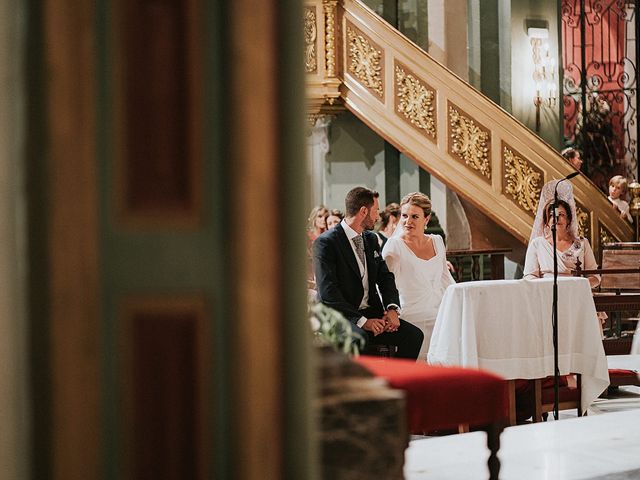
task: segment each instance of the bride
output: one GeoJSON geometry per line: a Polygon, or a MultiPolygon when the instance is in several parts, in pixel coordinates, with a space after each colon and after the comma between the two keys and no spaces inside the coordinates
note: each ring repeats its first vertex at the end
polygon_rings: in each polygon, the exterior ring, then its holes
{"type": "Polygon", "coordinates": [[[394,273],[402,310],[401,317],[419,327],[424,332],[424,341],[418,358],[425,360],[439,307],[446,288],[455,282],[447,267],[446,260],[446,249],[441,236],[423,234],[431,216],[431,202],[428,196],[418,192],[409,194],[402,199],[399,223],[393,235],[385,244],[382,254],[389,269],[394,273]]]}

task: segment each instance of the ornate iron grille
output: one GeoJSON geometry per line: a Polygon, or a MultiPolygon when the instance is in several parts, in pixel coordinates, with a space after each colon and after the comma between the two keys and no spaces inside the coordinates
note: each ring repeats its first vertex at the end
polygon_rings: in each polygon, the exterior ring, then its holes
{"type": "Polygon", "coordinates": [[[638,44],[636,34],[638,30],[638,1],[602,0],[562,0],[561,7],[562,25],[564,138],[567,145],[576,147],[580,151],[584,161],[583,170],[596,184],[606,192],[609,178],[618,173],[632,179],[638,179],[638,119],[637,76],[638,44]]]}

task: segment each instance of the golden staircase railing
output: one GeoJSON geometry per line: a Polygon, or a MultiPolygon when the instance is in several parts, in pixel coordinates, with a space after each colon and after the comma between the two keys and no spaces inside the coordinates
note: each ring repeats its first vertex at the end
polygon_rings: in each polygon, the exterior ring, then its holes
{"type": "MultiPolygon", "coordinates": [[[[308,113],[312,119],[318,115],[333,114],[346,107],[376,132],[460,195],[466,198],[505,229],[525,243],[529,237],[541,187],[549,180],[561,178],[572,172],[572,167],[551,147],[517,120],[415,45],[358,0],[316,0],[305,5],[305,29],[308,113]]],[[[617,215],[604,194],[583,174],[573,180],[581,231],[597,250],[602,242],[632,240],[632,227],[617,215]]]]}

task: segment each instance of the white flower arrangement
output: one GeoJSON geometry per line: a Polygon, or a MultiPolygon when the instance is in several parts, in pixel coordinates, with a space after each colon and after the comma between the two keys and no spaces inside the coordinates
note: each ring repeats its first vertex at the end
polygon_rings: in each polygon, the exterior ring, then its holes
{"type": "Polygon", "coordinates": [[[330,345],[336,350],[352,356],[358,356],[365,343],[364,338],[358,333],[353,331],[349,322],[341,313],[321,303],[310,303],[309,308],[309,319],[314,336],[318,342],[330,345]]]}

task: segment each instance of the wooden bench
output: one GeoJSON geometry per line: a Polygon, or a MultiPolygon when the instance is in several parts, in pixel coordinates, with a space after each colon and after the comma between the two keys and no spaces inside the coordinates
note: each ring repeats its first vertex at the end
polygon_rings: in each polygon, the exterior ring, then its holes
{"type": "Polygon", "coordinates": [[[430,366],[424,363],[400,359],[361,356],[354,361],[378,377],[385,379],[389,385],[406,393],[408,429],[412,434],[424,434],[429,432],[458,429],[461,433],[471,428],[487,431],[487,443],[490,453],[488,464],[491,479],[498,479],[500,465],[497,455],[500,444],[499,437],[507,423],[509,410],[507,384],[505,380],[494,374],[478,370],[456,367],[430,366]]]}

